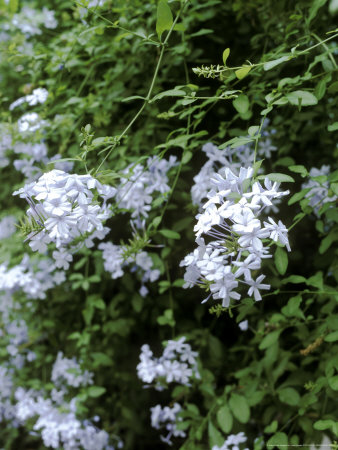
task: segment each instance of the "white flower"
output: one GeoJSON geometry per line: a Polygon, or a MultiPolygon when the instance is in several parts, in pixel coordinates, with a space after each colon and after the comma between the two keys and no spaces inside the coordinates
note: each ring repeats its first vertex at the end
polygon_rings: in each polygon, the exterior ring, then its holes
{"type": "Polygon", "coordinates": [[[267,290],[270,289],[270,285],[260,283],[262,282],[265,277],[264,275],[260,275],[256,280],[246,280],[246,282],[250,287],[248,291],[248,295],[250,296],[254,295],[255,301],[259,301],[263,299],[262,298],[260,294],[259,289],[263,289],[267,290]]]}
{"type": "Polygon", "coordinates": [[[62,249],[53,252],[53,257],[55,261],[55,264],[57,268],[62,268],[66,271],[69,267],[69,264],[73,259],[72,255],[65,250],[67,249],[60,248],[62,249]]]}
{"type": "Polygon", "coordinates": [[[268,220],[271,223],[265,222],[264,223],[265,229],[269,230],[270,232],[270,238],[277,242],[279,241],[281,244],[285,245],[288,251],[290,252],[291,250],[288,239],[287,235],[288,231],[284,224],[279,220],[277,225],[273,219],[269,217],[268,220]]]}
{"type": "Polygon", "coordinates": [[[245,321],[241,321],[238,325],[241,330],[244,331],[248,330],[248,320],[243,320],[245,321]]]}

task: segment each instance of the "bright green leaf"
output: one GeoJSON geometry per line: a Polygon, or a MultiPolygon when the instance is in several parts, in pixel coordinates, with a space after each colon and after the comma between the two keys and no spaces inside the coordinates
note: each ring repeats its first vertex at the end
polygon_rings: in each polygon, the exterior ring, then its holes
{"type": "Polygon", "coordinates": [[[285,316],[290,317],[298,317],[304,319],[305,317],[303,313],[300,309],[299,307],[302,301],[302,298],[300,294],[289,299],[287,305],[283,307],[281,311],[285,316]]]}
{"type": "Polygon", "coordinates": [[[186,95],[186,92],[182,90],[176,89],[172,89],[160,93],[153,97],[150,102],[151,103],[168,96],[171,97],[181,97],[186,95]]]}
{"type": "Polygon", "coordinates": [[[211,420],[209,420],[208,425],[208,431],[210,448],[212,448],[214,446],[220,446],[224,443],[224,439],[222,435],[213,424],[211,420]]]}
{"type": "Polygon", "coordinates": [[[106,389],[103,387],[95,386],[91,386],[88,390],[88,395],[91,397],[98,397],[102,395],[106,392],[106,389]]]}
{"type": "Polygon", "coordinates": [[[316,430],[320,430],[320,431],[331,428],[332,425],[334,425],[334,421],[330,419],[326,419],[328,420],[319,420],[315,422],[313,426],[316,430]]]}
{"type": "Polygon", "coordinates": [[[243,67],[235,71],[235,73],[236,77],[240,80],[244,78],[250,71],[251,70],[251,66],[243,66],[243,67]]]}
{"type": "Polygon", "coordinates": [[[328,378],[328,383],[331,388],[332,389],[336,391],[338,391],[338,375],[328,378]]]}
{"type": "Polygon", "coordinates": [[[278,432],[268,440],[266,445],[269,450],[271,450],[277,447],[277,448],[281,450],[285,450],[287,448],[288,442],[288,438],[286,434],[282,432],[278,432]]]}
{"type": "Polygon", "coordinates": [[[304,177],[308,175],[308,172],[306,168],[302,165],[291,165],[290,167],[289,165],[289,170],[296,173],[299,173],[304,177]]]}
{"type": "Polygon", "coordinates": [[[237,98],[233,100],[233,105],[237,111],[241,114],[243,114],[247,112],[249,108],[249,101],[248,97],[244,94],[240,94],[237,98]]]}
{"type": "Polygon", "coordinates": [[[180,239],[180,234],[174,231],[166,229],[161,229],[163,230],[159,230],[159,233],[163,235],[165,237],[171,239],[180,239]]]}
{"type": "Polygon", "coordinates": [[[219,426],[225,434],[227,434],[231,431],[233,422],[233,418],[229,408],[226,404],[218,410],[217,415],[217,421],[219,426]]]}
{"type": "Polygon", "coordinates": [[[328,125],[328,128],[327,128],[329,132],[336,131],[338,128],[338,122],[334,122],[333,124],[328,125]]]}
{"type": "Polygon", "coordinates": [[[267,71],[284,62],[290,59],[290,56],[283,56],[275,60],[269,61],[264,64],[264,70],[267,71]]]}
{"type": "Polygon", "coordinates": [[[247,401],[245,397],[236,393],[232,393],[229,401],[229,405],[231,410],[238,421],[244,424],[248,422],[250,417],[250,408],[247,401]]]}
{"type": "Polygon", "coordinates": [[[338,341],[338,331],[335,331],[330,333],[325,337],[324,341],[325,340],[327,342],[333,342],[338,341]]]}
{"type": "Polygon", "coordinates": [[[258,132],[259,130],[259,126],[250,126],[248,130],[248,134],[251,136],[255,136],[258,132]]]}
{"type": "Polygon", "coordinates": [[[283,249],[279,247],[277,247],[274,257],[276,267],[278,271],[281,275],[284,275],[287,269],[288,263],[288,257],[287,252],[283,249]]]}
{"type": "Polygon", "coordinates": [[[163,32],[170,29],[173,24],[173,16],[170,8],[168,5],[167,0],[159,0],[157,9],[157,13],[156,30],[159,40],[160,39],[163,32]]]}
{"type": "Polygon", "coordinates": [[[230,52],[230,48],[226,48],[223,52],[223,56],[222,54],[223,60],[223,64],[226,65],[227,58],[229,57],[230,52]]]}
{"type": "Polygon", "coordinates": [[[302,106],[307,106],[316,105],[318,102],[317,98],[311,93],[306,91],[298,90],[286,94],[286,98],[287,98],[290,104],[297,106],[301,105],[302,106]]]}
{"type": "Polygon", "coordinates": [[[269,173],[271,174],[266,175],[269,180],[276,182],[294,182],[294,179],[290,176],[285,174],[279,173],[269,173]]]}
{"type": "Polygon", "coordinates": [[[263,350],[269,347],[278,341],[279,336],[281,332],[281,330],[275,330],[265,336],[261,342],[258,349],[263,350]]]}
{"type": "Polygon", "coordinates": [[[277,391],[278,392],[279,400],[283,403],[285,403],[289,405],[294,406],[298,405],[300,400],[300,396],[298,392],[294,389],[290,387],[286,387],[277,391]]]}

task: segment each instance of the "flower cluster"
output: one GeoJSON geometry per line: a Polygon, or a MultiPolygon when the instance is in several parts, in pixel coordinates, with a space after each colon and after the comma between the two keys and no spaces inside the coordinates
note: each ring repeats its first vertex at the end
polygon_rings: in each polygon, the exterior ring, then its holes
{"type": "MultiPolygon", "coordinates": [[[[226,167],[227,167],[237,174],[241,166],[246,168],[254,163],[254,152],[251,144],[242,145],[235,148],[227,147],[222,150],[212,143],[203,144],[202,150],[206,155],[208,159],[199,172],[194,178],[194,183],[191,190],[192,203],[199,206],[203,205],[203,200],[207,198],[208,193],[213,187],[212,179],[226,167]]],[[[257,153],[260,157],[265,159],[271,157],[271,152],[276,151],[277,147],[272,144],[271,137],[277,131],[273,129],[268,131],[267,128],[269,122],[266,118],[261,133],[261,137],[258,143],[257,153]]]]}
{"type": "Polygon", "coordinates": [[[73,398],[69,403],[56,401],[50,398],[45,399],[41,392],[30,390],[26,390],[20,387],[15,390],[15,414],[14,418],[22,425],[33,418],[37,418],[33,428],[34,432],[40,432],[44,445],[50,448],[57,448],[61,447],[67,450],[71,450],[75,448],[81,448],[85,450],[114,450],[108,443],[109,436],[105,431],[98,429],[90,420],[80,421],[76,416],[76,398],[73,398]]]}
{"type": "Polygon", "coordinates": [[[77,387],[82,386],[86,386],[93,383],[93,374],[86,370],[82,371],[80,366],[75,357],[71,359],[64,357],[62,352],[58,352],[56,361],[53,366],[52,372],[51,379],[56,385],[63,385],[65,382],[68,386],[77,387]]]}
{"type": "Polygon", "coordinates": [[[189,379],[193,377],[199,378],[196,359],[198,355],[197,352],[192,351],[191,346],[185,342],[187,338],[183,337],[178,340],[169,340],[160,358],[153,357],[153,353],[147,344],[143,345],[141,349],[140,362],[137,367],[138,377],[145,383],[149,383],[156,382],[155,389],[162,390],[164,383],[170,383],[175,382],[190,386],[189,379]]]}
{"type": "Polygon", "coordinates": [[[308,189],[308,191],[304,197],[309,199],[309,204],[313,209],[316,215],[319,217],[319,211],[324,204],[330,202],[336,202],[338,197],[335,195],[329,195],[329,182],[327,181],[327,177],[330,173],[330,165],[324,165],[319,169],[315,168],[311,168],[309,175],[312,178],[307,182],[302,184],[302,189],[308,189]],[[316,179],[316,177],[324,177],[324,180],[316,179]]]}
{"type": "Polygon", "coordinates": [[[28,105],[33,106],[37,105],[38,104],[42,104],[46,101],[48,96],[48,92],[46,89],[42,88],[36,88],[38,89],[34,89],[32,93],[27,95],[23,97],[21,97],[14,101],[9,107],[10,111],[24,103],[28,103],[28,105]]]}
{"type": "Polygon", "coordinates": [[[0,265],[0,292],[4,291],[7,295],[11,295],[19,289],[29,298],[37,298],[42,299],[46,298],[46,291],[61,283],[65,280],[65,275],[63,271],[55,271],[56,267],[49,258],[40,259],[36,261],[28,257],[28,255],[24,255],[21,263],[11,268],[7,268],[8,264],[4,263],[0,265]]]}
{"type": "Polygon", "coordinates": [[[12,25],[19,30],[28,37],[34,35],[38,35],[42,34],[41,27],[43,26],[49,29],[54,29],[57,27],[58,23],[55,17],[55,12],[50,10],[45,7],[40,11],[27,6],[23,6],[20,12],[14,15],[12,21],[12,25]]]}
{"type": "MultiPolygon", "coordinates": [[[[114,450],[114,447],[109,445],[109,438],[108,433],[96,427],[93,423],[98,421],[99,417],[95,416],[92,420],[79,420],[76,416],[77,409],[76,405],[77,397],[73,397],[69,402],[63,398],[68,393],[67,386],[77,387],[92,384],[92,374],[86,371],[82,372],[80,367],[75,358],[69,359],[63,357],[62,352],[59,353],[53,367],[51,380],[55,386],[52,390],[49,399],[47,392],[32,390],[27,390],[22,387],[16,387],[13,380],[14,370],[4,366],[0,366],[0,423],[5,420],[10,421],[14,427],[22,426],[34,420],[33,433],[36,434],[40,432],[44,445],[49,448],[57,448],[61,447],[67,450],[81,448],[85,450],[114,450]]],[[[20,324],[23,336],[17,335],[17,341],[26,339],[27,329],[24,325],[20,324]]],[[[122,447],[123,442],[119,441],[118,448],[122,447]]],[[[7,331],[13,333],[13,329],[7,331]]]]}
{"type": "MultiPolygon", "coordinates": [[[[228,436],[223,445],[220,447],[216,445],[212,447],[212,450],[239,450],[239,445],[246,442],[247,441],[247,437],[245,436],[244,432],[240,432],[237,434],[233,434],[228,436]]],[[[248,450],[250,449],[246,448],[242,450],[248,450]]]]}
{"type": "Polygon", "coordinates": [[[254,297],[257,302],[262,299],[260,290],[269,289],[269,285],[262,283],[266,276],[260,275],[254,280],[252,272],[260,269],[264,258],[271,258],[270,246],[264,246],[264,240],[268,239],[286,247],[290,251],[287,233],[287,229],[280,220],[277,224],[270,216],[263,224],[259,218],[265,208],[273,205],[272,201],[288,194],[288,191],[278,191],[279,183],[273,183],[266,177],[264,181],[264,187],[257,181],[252,180],[254,172],[251,167],[247,168],[242,167],[236,176],[229,168],[225,168],[222,173],[216,174],[212,180],[214,189],[209,192],[208,196],[209,200],[203,205],[204,212],[196,216],[198,222],[195,226],[197,249],[185,257],[180,266],[187,267],[184,278],[186,282],[185,287],[189,287],[198,284],[210,290],[210,294],[206,300],[212,295],[215,300],[220,299],[223,307],[229,307],[231,299],[239,300],[241,296],[237,291],[239,283],[249,286],[248,295],[254,297]],[[206,243],[202,235],[209,236],[212,240],[206,243]]]}
{"type": "Polygon", "coordinates": [[[180,437],[184,438],[187,434],[182,430],[177,429],[177,423],[183,420],[183,419],[177,415],[182,411],[182,406],[178,403],[174,403],[173,407],[166,406],[162,408],[161,405],[157,405],[151,408],[151,424],[153,428],[157,429],[161,429],[165,428],[168,433],[166,436],[160,436],[162,441],[170,445],[172,445],[171,437],[180,437]]]}
{"type": "Polygon", "coordinates": [[[16,225],[16,218],[10,215],[0,220],[0,240],[5,239],[6,239],[14,234],[16,230],[15,223],[16,225]]]}
{"type": "Polygon", "coordinates": [[[18,131],[21,133],[26,134],[33,133],[39,130],[41,130],[48,125],[47,121],[40,118],[40,116],[35,112],[28,112],[19,118],[17,123],[18,125],[18,131]]]}
{"type": "Polygon", "coordinates": [[[68,269],[72,256],[66,247],[76,239],[90,235],[96,237],[103,235],[109,230],[104,230],[103,223],[112,214],[105,202],[115,194],[114,188],[102,184],[90,175],[83,175],[69,174],[59,170],[53,170],[41,176],[37,182],[28,184],[13,194],[26,199],[30,206],[27,213],[32,225],[33,230],[28,236],[32,250],[44,253],[47,249],[47,244],[53,242],[58,249],[52,253],[58,267],[68,269]]]}
{"type": "Polygon", "coordinates": [[[124,247],[120,245],[115,245],[110,242],[100,243],[98,247],[102,252],[105,270],[111,274],[112,279],[116,279],[122,277],[124,273],[124,269],[128,266],[131,267],[131,272],[137,272],[140,276],[142,285],[140,289],[140,293],[143,297],[149,292],[145,285],[146,282],[154,282],[160,277],[160,271],[154,267],[153,261],[147,252],[141,251],[134,256],[129,256],[128,258],[124,258],[124,247]]]}
{"type": "Polygon", "coordinates": [[[120,184],[117,188],[115,199],[122,209],[131,210],[132,212],[131,216],[135,221],[136,226],[140,229],[141,223],[141,219],[148,217],[148,212],[150,211],[154,193],[157,192],[164,194],[170,190],[168,183],[168,178],[167,174],[170,169],[176,165],[176,157],[171,156],[168,161],[164,159],[159,159],[155,157],[148,158],[146,168],[141,164],[130,164],[123,172],[124,176],[121,177],[120,184]]]}

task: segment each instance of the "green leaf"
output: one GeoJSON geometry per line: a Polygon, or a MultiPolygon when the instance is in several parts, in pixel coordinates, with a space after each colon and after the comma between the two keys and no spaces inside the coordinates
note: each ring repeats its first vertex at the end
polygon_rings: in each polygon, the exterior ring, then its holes
{"type": "Polygon", "coordinates": [[[312,3],[311,7],[309,11],[308,22],[309,23],[315,18],[319,9],[320,8],[328,1],[326,0],[314,0],[310,3],[312,3]]]}
{"type": "Polygon", "coordinates": [[[288,167],[291,172],[300,173],[302,177],[308,176],[308,172],[306,168],[302,165],[292,165],[288,167]]]}
{"type": "Polygon", "coordinates": [[[182,164],[187,164],[191,159],[193,155],[194,154],[190,151],[186,151],[183,156],[182,159],[182,164]]]}
{"type": "MultiPolygon", "coordinates": [[[[271,173],[267,175],[266,175],[268,179],[275,182],[294,182],[294,179],[290,176],[285,174],[279,173],[271,173]]],[[[265,175],[263,176],[264,178],[265,176],[265,175]]]]}
{"type": "Polygon", "coordinates": [[[298,202],[300,200],[304,198],[307,192],[309,192],[309,189],[304,189],[301,191],[296,193],[289,199],[288,204],[289,205],[291,205],[298,202]]]}
{"type": "Polygon", "coordinates": [[[250,126],[248,130],[248,134],[251,136],[255,136],[259,130],[259,126],[250,126]]]}
{"type": "Polygon", "coordinates": [[[160,39],[163,32],[170,29],[173,24],[173,16],[170,8],[168,5],[167,0],[159,0],[157,9],[157,13],[156,30],[159,40],[160,39]]]}
{"type": "Polygon", "coordinates": [[[326,90],[326,80],[324,79],[318,82],[315,88],[314,93],[317,99],[319,100],[323,98],[325,94],[326,90]]]}
{"type": "Polygon", "coordinates": [[[240,94],[237,98],[233,100],[233,105],[237,111],[241,114],[243,114],[247,112],[249,108],[249,101],[248,97],[244,94],[240,94]]]}
{"type": "Polygon", "coordinates": [[[230,48],[226,48],[223,52],[222,59],[223,57],[223,64],[226,65],[226,62],[229,56],[230,52],[230,48]]]}
{"type": "Polygon", "coordinates": [[[171,97],[181,97],[186,95],[186,92],[182,90],[176,89],[172,89],[160,93],[153,97],[150,102],[151,103],[168,96],[171,97]]]}
{"type": "Polygon", "coordinates": [[[258,349],[263,350],[269,347],[278,341],[279,336],[281,332],[281,330],[275,330],[265,336],[261,342],[258,349]]]}
{"type": "Polygon", "coordinates": [[[264,65],[264,70],[267,71],[284,62],[290,59],[290,56],[283,56],[279,58],[271,61],[266,62],[264,65]]]}
{"type": "Polygon", "coordinates": [[[251,70],[251,66],[243,66],[243,67],[235,71],[235,73],[236,77],[240,80],[244,78],[250,71],[251,70]]]}
{"type": "Polygon", "coordinates": [[[97,309],[101,309],[102,310],[106,309],[106,305],[104,301],[101,299],[97,299],[92,302],[93,306],[97,308],[97,309]]]}
{"type": "Polygon", "coordinates": [[[324,341],[325,340],[327,342],[333,342],[338,341],[338,331],[335,331],[330,333],[325,337],[324,341]]]}
{"type": "Polygon", "coordinates": [[[332,389],[336,391],[338,391],[338,375],[328,378],[328,383],[331,388],[332,389]]]}
{"type": "Polygon", "coordinates": [[[286,94],[286,98],[287,98],[290,104],[297,106],[301,105],[302,106],[307,106],[316,105],[318,102],[317,98],[311,93],[306,91],[298,90],[286,94]]]}
{"type": "Polygon", "coordinates": [[[233,423],[233,418],[229,408],[226,404],[218,410],[217,415],[217,420],[218,424],[224,433],[227,434],[231,431],[233,423]]]}
{"type": "Polygon", "coordinates": [[[224,439],[221,434],[213,424],[211,420],[209,420],[208,425],[208,431],[210,448],[212,448],[214,446],[222,446],[223,442],[224,444],[224,439]]]}
{"type": "Polygon", "coordinates": [[[282,432],[278,432],[268,440],[266,445],[269,450],[271,450],[276,447],[281,450],[285,450],[288,444],[288,438],[286,434],[282,432]]]}
{"type": "Polygon", "coordinates": [[[287,305],[283,307],[281,311],[285,316],[290,317],[298,317],[304,319],[305,317],[303,313],[300,309],[299,307],[302,301],[302,298],[300,294],[289,299],[287,305]]]}
{"type": "Polygon", "coordinates": [[[105,366],[111,366],[113,365],[113,361],[110,357],[103,353],[99,352],[95,352],[91,354],[91,356],[94,361],[94,367],[105,366]]]}
{"type": "Polygon", "coordinates": [[[88,394],[90,397],[94,397],[94,398],[98,397],[102,395],[106,392],[106,389],[103,387],[95,386],[91,386],[88,390],[88,394]]]}
{"type": "Polygon", "coordinates": [[[229,405],[231,410],[238,421],[244,424],[248,422],[250,418],[250,408],[245,397],[241,395],[234,393],[232,393],[229,401],[229,405]]]}
{"type": "Polygon", "coordinates": [[[307,281],[305,277],[296,275],[291,275],[291,276],[283,280],[282,279],[282,284],[293,283],[295,284],[304,283],[307,281]]]}
{"type": "Polygon", "coordinates": [[[314,423],[314,426],[313,424],[314,429],[322,431],[323,430],[331,428],[332,425],[334,425],[334,421],[330,419],[326,419],[328,420],[319,420],[314,423]]]}
{"type": "Polygon", "coordinates": [[[264,432],[267,433],[275,433],[278,427],[278,421],[276,420],[275,419],[272,423],[264,428],[264,432]]]}
{"type": "Polygon", "coordinates": [[[330,186],[330,188],[336,196],[337,194],[338,196],[338,183],[332,183],[330,186]]]}
{"type": "Polygon", "coordinates": [[[300,396],[298,392],[294,389],[290,387],[289,387],[278,390],[278,395],[281,402],[289,405],[294,406],[298,405],[300,400],[300,396]]]}
{"type": "Polygon", "coordinates": [[[336,131],[338,128],[338,122],[334,122],[333,124],[328,125],[328,128],[327,128],[329,132],[336,131]]]}
{"type": "Polygon", "coordinates": [[[277,247],[274,257],[276,267],[278,271],[281,275],[284,275],[287,269],[288,263],[288,257],[287,252],[283,249],[279,247],[277,247]]]}
{"type": "Polygon", "coordinates": [[[177,240],[181,238],[180,234],[174,231],[166,229],[161,229],[163,230],[159,230],[159,233],[163,235],[165,237],[171,239],[177,239],[177,240]]]}

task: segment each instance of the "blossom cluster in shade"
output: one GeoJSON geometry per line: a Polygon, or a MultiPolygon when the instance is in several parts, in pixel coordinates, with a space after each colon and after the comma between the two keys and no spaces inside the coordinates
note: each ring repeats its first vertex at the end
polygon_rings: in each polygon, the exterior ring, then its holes
{"type": "MultiPolygon", "coordinates": [[[[246,442],[247,441],[247,437],[245,436],[244,432],[238,432],[240,433],[236,434],[229,435],[225,441],[221,447],[220,445],[220,447],[216,445],[212,447],[212,450],[240,450],[240,444],[242,444],[246,442]]],[[[248,448],[244,448],[243,450],[249,450],[248,448]]]]}
{"type": "Polygon", "coordinates": [[[52,253],[58,267],[68,269],[72,256],[67,247],[78,238],[85,237],[97,237],[102,239],[108,231],[103,225],[104,221],[111,215],[111,211],[107,205],[107,200],[114,195],[115,189],[107,185],[103,185],[90,175],[83,175],[69,174],[56,169],[41,176],[38,181],[29,184],[18,190],[14,194],[26,199],[30,206],[27,212],[28,217],[34,222],[35,228],[28,236],[32,250],[44,253],[47,249],[47,244],[54,243],[58,249],[52,253]]]}
{"type": "Polygon", "coordinates": [[[17,222],[15,217],[11,215],[9,215],[0,220],[0,240],[9,238],[10,237],[14,234],[16,230],[16,225],[15,227],[16,222],[17,222]]]}
{"type": "Polygon", "coordinates": [[[37,88],[33,90],[31,94],[27,94],[26,96],[21,97],[16,100],[9,106],[9,110],[11,111],[17,107],[27,102],[29,106],[34,106],[39,104],[43,104],[47,99],[48,95],[48,91],[44,88],[37,88]]]}
{"type": "Polygon", "coordinates": [[[28,37],[42,34],[41,26],[50,29],[54,29],[57,27],[58,23],[55,17],[55,12],[45,7],[40,10],[34,9],[28,6],[23,6],[20,11],[13,16],[12,23],[11,25],[15,28],[19,30],[28,37]]]}
{"type": "Polygon", "coordinates": [[[330,173],[330,169],[331,169],[329,165],[323,165],[320,169],[316,168],[311,168],[309,174],[310,178],[307,182],[302,184],[302,189],[308,189],[308,191],[304,197],[309,199],[309,204],[313,209],[315,214],[319,217],[319,212],[323,205],[329,202],[335,203],[337,201],[338,197],[334,194],[329,195],[329,183],[327,177],[330,173]],[[325,180],[319,180],[315,177],[325,177],[325,180]]]}
{"type": "Polygon", "coordinates": [[[192,351],[190,344],[186,343],[186,338],[183,337],[178,340],[169,340],[160,358],[154,357],[149,345],[145,344],[141,347],[140,362],[137,366],[137,370],[138,376],[143,382],[148,384],[155,383],[155,389],[160,390],[167,384],[174,382],[190,386],[189,380],[194,377],[199,378],[200,376],[197,367],[197,352],[192,351]]]}
{"type": "MultiPolygon", "coordinates": [[[[201,206],[207,197],[208,193],[213,187],[212,179],[226,167],[230,168],[234,173],[238,174],[239,169],[243,167],[247,168],[254,163],[254,152],[251,144],[242,145],[235,148],[227,147],[224,149],[220,149],[214,144],[209,142],[203,145],[202,150],[207,155],[207,161],[202,167],[200,171],[194,178],[194,183],[191,189],[192,203],[196,205],[201,206]]],[[[271,157],[271,152],[276,151],[277,147],[272,144],[271,135],[275,134],[275,129],[268,130],[267,127],[270,121],[266,120],[262,129],[257,151],[258,156],[265,159],[271,157]]]]}
{"type": "Polygon", "coordinates": [[[66,384],[73,387],[86,386],[93,383],[93,374],[86,370],[84,372],[81,368],[75,357],[72,358],[72,359],[64,357],[63,352],[58,352],[56,361],[55,361],[53,366],[51,378],[52,382],[56,385],[62,385],[66,384]]]}
{"type": "Polygon", "coordinates": [[[277,224],[270,216],[263,224],[260,218],[265,208],[272,206],[274,200],[287,195],[290,191],[279,191],[279,183],[270,181],[266,176],[263,187],[260,182],[253,179],[254,172],[253,168],[240,168],[238,176],[227,167],[220,173],[216,174],[212,180],[213,188],[208,194],[209,199],[203,206],[204,211],[196,216],[197,222],[194,228],[198,247],[181,261],[181,265],[186,267],[184,278],[186,282],[184,287],[199,285],[211,291],[206,301],[212,296],[216,300],[222,300],[222,307],[228,307],[232,299],[239,300],[242,295],[238,292],[239,284],[246,285],[248,290],[247,294],[257,301],[262,299],[260,291],[269,289],[270,285],[263,283],[265,276],[261,274],[255,277],[254,273],[261,269],[263,259],[272,257],[270,244],[274,242],[286,247],[290,251],[287,227],[279,220],[277,224]],[[207,243],[203,237],[210,239],[207,243]]]}
{"type": "Polygon", "coordinates": [[[148,214],[151,209],[151,204],[153,200],[153,196],[156,192],[163,195],[170,190],[168,183],[168,171],[177,164],[176,157],[170,156],[169,160],[152,157],[148,158],[145,168],[142,164],[131,164],[124,170],[115,196],[116,201],[120,208],[131,211],[131,216],[134,220],[135,225],[140,229],[142,218],[148,217],[148,214]]]}
{"type": "Polygon", "coordinates": [[[176,402],[172,407],[167,406],[163,407],[159,404],[151,408],[151,423],[152,427],[159,430],[164,428],[166,431],[166,436],[161,435],[160,437],[163,442],[169,445],[173,445],[172,437],[186,437],[186,433],[184,431],[177,428],[177,423],[183,420],[178,414],[183,410],[180,404],[176,402]]]}
{"type": "Polygon", "coordinates": [[[64,358],[60,352],[53,367],[52,380],[57,385],[52,390],[49,397],[46,392],[31,389],[27,390],[22,387],[15,387],[8,369],[0,367],[0,386],[2,387],[0,397],[2,417],[0,415],[0,420],[12,421],[14,426],[22,426],[33,421],[33,434],[40,434],[44,444],[47,448],[57,448],[61,447],[67,450],[81,449],[88,450],[114,450],[113,446],[109,445],[109,437],[107,433],[95,426],[93,422],[100,419],[96,416],[91,420],[79,420],[76,415],[77,410],[76,405],[77,398],[73,397],[69,402],[63,398],[68,393],[67,386],[77,387],[88,385],[88,372],[81,373],[80,367],[75,358],[71,359],[64,358]],[[59,372],[63,364],[64,371],[77,370],[76,378],[70,378],[62,377],[65,384],[61,384],[61,376],[59,372]]]}
{"type": "Polygon", "coordinates": [[[102,255],[105,270],[111,274],[112,279],[116,279],[122,277],[124,274],[124,268],[129,267],[131,272],[135,272],[140,275],[141,283],[140,294],[143,296],[147,295],[148,290],[144,283],[156,281],[160,275],[160,270],[154,268],[153,260],[146,251],[142,251],[133,256],[129,256],[128,258],[124,258],[124,247],[120,245],[115,245],[110,242],[99,243],[98,249],[102,250],[102,255]]]}

